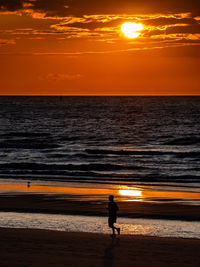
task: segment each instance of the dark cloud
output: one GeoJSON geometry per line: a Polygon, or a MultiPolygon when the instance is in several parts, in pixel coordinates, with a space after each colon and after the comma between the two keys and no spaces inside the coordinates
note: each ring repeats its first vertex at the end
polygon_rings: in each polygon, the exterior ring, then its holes
{"type": "Polygon", "coordinates": [[[72,1],[68,0],[69,6],[73,12],[80,12],[84,13],[88,11],[92,13],[110,13],[125,14],[123,13],[130,14],[135,14],[139,13],[143,14],[146,13],[175,12],[190,12],[199,14],[200,10],[200,0],[190,0],[192,1],[184,0],[154,0],[109,0],[111,1],[103,0],[93,1],[87,0],[83,0],[85,1],[79,0],[72,1]]]}
{"type": "Polygon", "coordinates": [[[62,14],[64,15],[69,14],[73,15],[94,14],[115,14],[113,13],[122,14],[130,14],[156,12],[158,13],[163,12],[191,12],[195,14],[200,14],[200,0],[190,0],[192,1],[184,0],[161,0],[118,0],[98,0],[94,1],[88,0],[42,0],[37,0],[35,3],[35,8],[46,11],[52,14],[60,15],[62,14]],[[68,9],[64,8],[64,6],[68,6],[68,9]]]}
{"type": "Polygon", "coordinates": [[[143,35],[146,37],[153,37],[155,41],[155,35],[156,37],[157,38],[161,38],[159,37],[166,39],[168,38],[176,40],[176,37],[183,39],[186,37],[184,36],[190,36],[190,39],[198,39],[198,43],[200,40],[200,25],[196,24],[196,25],[188,25],[183,26],[173,25],[166,28],[161,29],[155,28],[149,30],[145,30],[143,31],[143,35]]]}
{"type": "Polygon", "coordinates": [[[195,19],[191,18],[171,18],[162,17],[158,18],[155,18],[144,20],[143,21],[144,24],[156,26],[172,25],[175,24],[189,24],[187,25],[193,24],[197,24],[197,21],[195,19]]]}
{"type": "Polygon", "coordinates": [[[88,22],[87,21],[83,23],[79,22],[69,23],[60,23],[59,26],[63,26],[63,27],[67,26],[72,27],[83,29],[96,30],[94,29],[105,27],[115,27],[121,24],[127,20],[123,19],[113,19],[113,20],[106,22],[97,21],[95,20],[88,22]]]}
{"type": "MultiPolygon", "coordinates": [[[[89,20],[85,19],[84,23],[82,22],[65,22],[58,24],[61,26],[67,26],[85,29],[93,30],[97,28],[106,27],[115,27],[127,21],[131,21],[136,22],[138,21],[136,19],[112,18],[112,20],[104,22],[103,20],[92,18],[89,20]]],[[[138,22],[142,22],[144,25],[157,27],[178,25],[183,24],[190,26],[194,28],[199,29],[199,25],[197,21],[195,19],[191,18],[183,18],[179,19],[175,18],[166,18],[162,17],[158,18],[155,18],[151,17],[153,18],[147,20],[145,19],[139,18],[142,19],[138,22]]]]}
{"type": "MultiPolygon", "coordinates": [[[[120,33],[120,25],[127,20],[142,23],[144,26],[141,36],[141,42],[149,38],[150,42],[155,42],[157,37],[159,40],[167,38],[176,40],[179,33],[179,39],[187,37],[189,33],[194,40],[199,39],[200,25],[194,17],[200,15],[200,1],[194,0],[190,1],[182,0],[165,0],[161,1],[155,0],[98,0],[94,1],[88,0],[0,0],[0,9],[4,11],[18,11],[18,13],[26,18],[41,19],[54,19],[45,23],[44,21],[36,27],[37,29],[41,27],[41,31],[32,31],[24,33],[24,36],[35,35],[63,34],[66,39],[74,38],[93,39],[101,41],[113,41],[120,33]]],[[[15,30],[13,34],[20,34],[21,32],[15,30]]]]}
{"type": "Polygon", "coordinates": [[[192,34],[199,34],[200,32],[200,24],[196,24],[198,25],[181,26],[171,27],[167,28],[166,33],[167,34],[180,33],[185,34],[183,33],[192,34]]]}
{"type": "Polygon", "coordinates": [[[1,10],[14,11],[21,9],[23,6],[23,2],[25,1],[19,0],[0,0],[0,8],[1,10]]]}
{"type": "Polygon", "coordinates": [[[161,0],[163,1],[157,0],[101,0],[62,0],[0,0],[0,8],[5,9],[11,11],[22,9],[24,3],[31,3],[34,5],[34,9],[38,11],[45,12],[49,16],[61,16],[74,15],[79,16],[87,14],[145,14],[152,13],[175,12],[190,12],[196,15],[200,14],[200,0],[190,0],[192,1],[184,0],[161,0]]]}

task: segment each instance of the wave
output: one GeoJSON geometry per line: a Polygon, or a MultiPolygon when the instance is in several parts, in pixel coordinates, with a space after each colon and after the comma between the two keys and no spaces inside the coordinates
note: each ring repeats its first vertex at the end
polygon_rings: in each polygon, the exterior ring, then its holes
{"type": "Polygon", "coordinates": [[[6,141],[0,142],[0,149],[38,149],[36,150],[43,149],[48,149],[57,148],[58,146],[58,145],[51,142],[47,143],[42,142],[44,141],[40,141],[33,139],[29,139],[27,140],[23,140],[23,142],[19,141],[6,141]]]}
{"type": "Polygon", "coordinates": [[[134,170],[145,169],[145,167],[141,166],[135,166],[115,164],[98,164],[94,163],[86,164],[52,164],[32,163],[26,163],[22,162],[24,163],[8,163],[0,164],[0,169],[18,169],[23,170],[21,169],[28,170],[80,170],[85,171],[89,170],[100,171],[106,171],[125,170],[134,170]]]}
{"type": "Polygon", "coordinates": [[[85,152],[89,154],[92,154],[96,156],[95,154],[114,155],[151,155],[149,156],[158,155],[170,155],[182,158],[185,157],[199,157],[200,155],[200,151],[187,152],[183,152],[177,151],[178,152],[173,151],[169,151],[145,150],[115,150],[97,149],[86,149],[85,152]]]}
{"type": "Polygon", "coordinates": [[[52,172],[36,173],[19,173],[21,174],[13,173],[7,173],[3,173],[5,174],[0,173],[0,178],[7,179],[5,178],[12,179],[25,179],[40,180],[53,181],[51,180],[59,181],[68,182],[99,183],[101,182],[110,184],[119,183],[124,184],[138,182],[141,184],[143,181],[145,185],[151,185],[157,183],[184,183],[184,186],[187,187],[187,184],[200,183],[200,176],[191,175],[175,176],[160,176],[154,177],[141,175],[136,177],[125,175],[118,176],[113,174],[105,175],[98,174],[94,172],[90,172],[82,173],[80,172],[66,173],[59,175],[56,173],[52,174],[52,172]]]}
{"type": "Polygon", "coordinates": [[[73,141],[77,141],[83,139],[85,139],[81,136],[68,136],[70,137],[63,136],[65,137],[60,137],[59,140],[62,141],[70,141],[68,142],[73,141]]]}
{"type": "MultiPolygon", "coordinates": [[[[70,154],[64,153],[66,154],[60,153],[50,153],[52,154],[48,154],[47,153],[46,158],[53,158],[57,159],[61,158],[61,159],[63,158],[68,159],[70,156],[70,160],[73,156],[73,158],[79,158],[94,159],[94,155],[91,154],[91,155],[84,153],[76,153],[72,154],[71,152],[70,154]]],[[[95,159],[102,159],[106,157],[106,155],[95,155],[95,159]]]]}
{"type": "MultiPolygon", "coordinates": [[[[105,154],[109,155],[107,154],[116,155],[160,155],[164,153],[160,151],[151,151],[151,150],[149,151],[145,150],[147,151],[133,150],[135,151],[131,150],[114,150],[98,149],[85,149],[85,152],[89,154],[105,154]]],[[[170,153],[171,155],[171,152],[170,153]]]]}
{"type": "Polygon", "coordinates": [[[9,133],[4,133],[0,135],[1,137],[5,137],[9,138],[18,137],[24,138],[29,137],[49,137],[50,135],[49,133],[41,132],[7,132],[9,133]]]}
{"type": "Polygon", "coordinates": [[[54,141],[54,140],[51,135],[51,134],[44,132],[7,132],[9,133],[4,133],[0,135],[1,139],[0,144],[0,148],[3,149],[43,149],[56,148],[60,146],[54,141]]]}
{"type": "Polygon", "coordinates": [[[180,146],[188,145],[192,145],[199,144],[200,142],[200,137],[198,136],[193,136],[189,137],[177,138],[176,139],[169,141],[163,144],[166,145],[180,145],[178,146],[182,145],[180,146]]]}

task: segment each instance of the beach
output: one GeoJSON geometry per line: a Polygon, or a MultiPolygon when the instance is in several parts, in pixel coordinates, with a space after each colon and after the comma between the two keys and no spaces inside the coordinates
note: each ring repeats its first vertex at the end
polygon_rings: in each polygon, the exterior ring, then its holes
{"type": "Polygon", "coordinates": [[[0,178],[0,267],[151,267],[200,267],[200,84],[199,79],[200,49],[200,1],[129,1],[21,0],[0,0],[0,178]]]}
{"type": "Polygon", "coordinates": [[[63,97],[62,99],[54,97],[6,97],[0,99],[1,111],[0,149],[0,266],[115,266],[200,266],[199,250],[200,246],[199,224],[200,220],[199,150],[199,102],[200,98],[188,97],[99,97],[63,97]],[[117,223],[121,226],[121,235],[114,240],[110,236],[111,229],[107,226],[107,204],[109,195],[113,195],[119,207],[117,223]]]}
{"type": "MultiPolygon", "coordinates": [[[[40,213],[57,214],[85,215],[97,216],[107,216],[107,202],[91,200],[92,201],[73,200],[73,196],[59,195],[53,194],[49,195],[45,194],[24,194],[16,194],[0,195],[0,211],[28,212],[40,213]]],[[[158,204],[160,203],[137,202],[127,202],[118,202],[119,208],[120,206],[119,216],[123,217],[136,218],[142,218],[161,219],[195,221],[200,221],[200,205],[179,205],[176,203],[166,203],[158,204]]]]}
{"type": "Polygon", "coordinates": [[[81,233],[74,233],[53,231],[41,230],[19,229],[12,229],[0,228],[0,240],[1,266],[77,266],[191,266],[195,267],[200,265],[200,258],[199,254],[200,246],[200,240],[190,239],[162,238],[143,236],[122,236],[113,240],[109,235],[81,233]]]}
{"type": "MultiPolygon", "coordinates": [[[[16,227],[6,228],[1,227],[0,230],[0,256],[1,254],[0,266],[87,266],[200,266],[200,260],[199,252],[200,246],[200,239],[192,238],[186,238],[164,237],[141,235],[119,235],[116,239],[112,239],[109,234],[93,233],[81,232],[55,231],[51,230],[15,228],[16,227]]],[[[30,194],[14,193],[0,196],[0,211],[13,212],[21,212],[22,217],[26,214],[36,213],[41,214],[62,214],[66,215],[73,214],[77,215],[102,216],[107,216],[107,203],[98,201],[80,201],[70,200],[66,195],[46,194],[30,194]]],[[[119,217],[141,218],[181,220],[192,221],[199,221],[199,206],[193,206],[172,204],[158,204],[135,202],[118,202],[120,208],[119,217]]]]}

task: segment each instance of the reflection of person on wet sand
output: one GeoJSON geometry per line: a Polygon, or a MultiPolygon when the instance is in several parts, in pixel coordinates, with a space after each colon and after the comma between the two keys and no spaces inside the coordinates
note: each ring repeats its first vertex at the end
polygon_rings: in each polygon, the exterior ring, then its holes
{"type": "Polygon", "coordinates": [[[120,233],[120,228],[116,228],[114,225],[115,221],[116,223],[117,217],[117,212],[119,209],[117,205],[114,201],[114,196],[112,195],[109,196],[108,210],[109,214],[108,223],[109,227],[112,228],[113,233],[112,233],[111,237],[115,237],[115,229],[117,232],[119,236],[120,233]]]}
{"type": "Polygon", "coordinates": [[[120,247],[120,239],[118,238],[116,239],[112,239],[111,243],[105,248],[104,258],[103,262],[102,267],[110,267],[114,266],[114,259],[115,261],[114,256],[115,249],[114,248],[116,247],[120,247]]]}

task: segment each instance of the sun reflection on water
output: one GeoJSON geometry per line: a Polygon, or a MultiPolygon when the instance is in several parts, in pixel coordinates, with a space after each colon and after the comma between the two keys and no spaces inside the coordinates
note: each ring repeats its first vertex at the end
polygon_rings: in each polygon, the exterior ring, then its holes
{"type": "Polygon", "coordinates": [[[118,190],[119,195],[123,196],[132,197],[142,197],[142,191],[137,189],[129,189],[131,188],[128,189],[118,190]]]}

